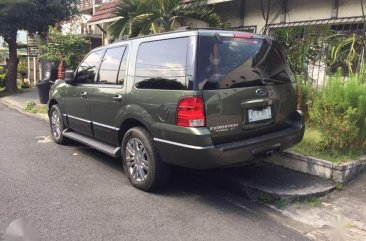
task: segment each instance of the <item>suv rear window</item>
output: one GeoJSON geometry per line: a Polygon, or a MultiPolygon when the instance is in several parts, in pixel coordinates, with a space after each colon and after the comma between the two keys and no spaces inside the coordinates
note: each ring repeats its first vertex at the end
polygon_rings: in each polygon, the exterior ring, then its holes
{"type": "Polygon", "coordinates": [[[279,44],[275,41],[265,39],[243,38],[226,37],[220,38],[213,36],[199,36],[198,64],[198,72],[197,76],[200,90],[221,89],[246,87],[259,86],[270,84],[281,84],[295,82],[293,75],[282,50],[279,44]]]}

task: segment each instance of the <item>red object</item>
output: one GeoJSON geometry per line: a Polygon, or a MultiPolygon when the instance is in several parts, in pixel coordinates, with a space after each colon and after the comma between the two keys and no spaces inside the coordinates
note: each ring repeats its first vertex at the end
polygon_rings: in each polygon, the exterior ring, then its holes
{"type": "Polygon", "coordinates": [[[250,33],[234,33],[234,38],[241,38],[250,39],[254,39],[254,35],[250,33]]]}
{"type": "Polygon", "coordinates": [[[64,80],[65,76],[65,65],[64,60],[61,60],[59,66],[58,64],[57,73],[57,78],[60,80],[64,80]]]}
{"type": "Polygon", "coordinates": [[[177,126],[192,127],[201,127],[205,126],[205,117],[204,102],[202,98],[203,97],[194,96],[191,96],[187,97],[182,97],[179,101],[177,109],[177,126]]]}
{"type": "Polygon", "coordinates": [[[119,1],[110,1],[112,2],[105,3],[101,5],[101,6],[95,13],[88,21],[88,23],[95,22],[99,21],[116,17],[115,10],[118,6],[119,1]]]}

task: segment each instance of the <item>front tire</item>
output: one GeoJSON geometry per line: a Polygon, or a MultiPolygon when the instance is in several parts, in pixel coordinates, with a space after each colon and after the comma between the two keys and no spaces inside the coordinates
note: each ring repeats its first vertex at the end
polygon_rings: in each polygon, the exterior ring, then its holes
{"type": "Polygon", "coordinates": [[[63,133],[64,129],[64,125],[61,112],[57,104],[51,107],[49,114],[50,123],[51,133],[53,138],[56,143],[61,144],[65,144],[66,142],[65,138],[62,133],[63,133]]]}
{"type": "Polygon", "coordinates": [[[161,161],[151,135],[147,130],[141,127],[134,127],[127,131],[122,142],[122,160],[124,169],[127,176],[132,185],[137,188],[144,191],[151,191],[160,187],[166,183],[169,178],[170,173],[170,169],[169,165],[161,161]]]}

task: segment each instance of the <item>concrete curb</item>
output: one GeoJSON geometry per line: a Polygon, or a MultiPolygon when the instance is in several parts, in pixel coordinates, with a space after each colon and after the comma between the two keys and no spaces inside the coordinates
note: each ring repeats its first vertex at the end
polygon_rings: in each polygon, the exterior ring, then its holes
{"type": "Polygon", "coordinates": [[[2,97],[1,99],[0,97],[0,102],[7,106],[7,107],[15,110],[26,115],[33,117],[35,117],[41,120],[48,122],[49,120],[48,115],[46,114],[32,113],[24,111],[23,108],[21,108],[17,105],[13,103],[12,102],[12,101],[7,99],[7,97],[2,97]]]}
{"type": "Polygon", "coordinates": [[[338,183],[345,184],[356,178],[358,174],[359,174],[366,169],[366,156],[363,156],[360,160],[350,161],[346,163],[339,164],[337,163],[333,163],[329,161],[315,158],[310,156],[305,156],[289,151],[284,151],[269,158],[264,160],[265,162],[276,165],[281,166],[293,170],[312,175],[332,180],[338,183]]]}

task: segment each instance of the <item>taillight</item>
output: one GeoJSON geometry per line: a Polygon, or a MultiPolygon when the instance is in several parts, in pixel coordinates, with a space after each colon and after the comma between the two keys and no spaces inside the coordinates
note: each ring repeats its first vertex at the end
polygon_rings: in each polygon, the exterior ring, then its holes
{"type": "Polygon", "coordinates": [[[189,97],[182,97],[179,101],[177,108],[177,126],[194,127],[201,127],[205,126],[205,117],[204,102],[202,98],[202,97],[191,96],[189,97]]]}
{"type": "Polygon", "coordinates": [[[250,33],[234,33],[233,36],[234,34],[234,38],[239,38],[250,39],[254,39],[254,35],[250,33]]]}

